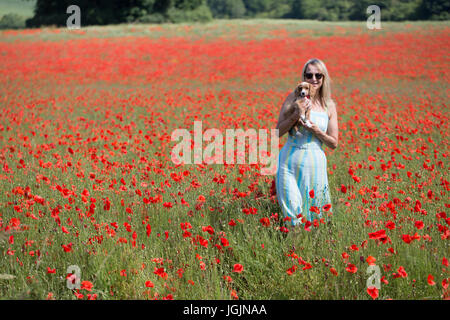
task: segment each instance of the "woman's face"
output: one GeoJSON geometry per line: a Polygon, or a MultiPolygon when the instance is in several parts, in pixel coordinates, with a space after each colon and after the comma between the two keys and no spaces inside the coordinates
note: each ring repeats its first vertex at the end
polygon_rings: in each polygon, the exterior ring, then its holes
{"type": "Polygon", "coordinates": [[[305,74],[305,81],[313,85],[313,87],[317,90],[319,90],[321,88],[323,81],[323,74],[318,68],[318,67],[312,64],[309,64],[306,69],[305,74]],[[319,80],[317,74],[321,74],[322,76],[319,80]],[[308,78],[309,73],[310,74],[312,74],[312,78],[308,78]]]}

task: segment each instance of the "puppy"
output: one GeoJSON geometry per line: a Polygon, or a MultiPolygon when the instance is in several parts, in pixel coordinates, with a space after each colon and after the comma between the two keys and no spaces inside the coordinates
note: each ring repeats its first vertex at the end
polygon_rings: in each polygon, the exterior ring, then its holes
{"type": "MultiPolygon", "coordinates": [[[[295,89],[294,94],[295,94],[295,98],[292,104],[291,104],[286,112],[287,117],[294,111],[297,104],[300,109],[300,116],[302,120],[306,126],[311,127],[310,116],[310,105],[304,106],[302,105],[304,100],[309,100],[312,95],[314,95],[315,91],[314,87],[310,84],[306,82],[300,82],[295,89]]],[[[300,121],[297,121],[289,131],[289,134],[294,135],[299,131],[301,126],[300,121]]]]}

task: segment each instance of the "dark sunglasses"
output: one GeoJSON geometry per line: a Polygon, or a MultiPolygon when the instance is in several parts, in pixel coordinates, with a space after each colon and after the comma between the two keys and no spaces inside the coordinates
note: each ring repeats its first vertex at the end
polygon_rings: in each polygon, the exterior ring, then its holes
{"type": "Polygon", "coordinates": [[[314,73],[305,73],[306,80],[307,79],[309,80],[313,78],[314,75],[317,80],[323,79],[322,78],[324,75],[320,73],[312,74],[314,73]]]}

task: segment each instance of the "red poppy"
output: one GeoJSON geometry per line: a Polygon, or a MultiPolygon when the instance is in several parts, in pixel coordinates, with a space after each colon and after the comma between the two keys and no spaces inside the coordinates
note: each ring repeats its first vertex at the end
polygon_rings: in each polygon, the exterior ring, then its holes
{"type": "Polygon", "coordinates": [[[306,262],[304,265],[305,266],[301,269],[303,270],[307,270],[312,268],[312,265],[311,264],[306,262]]]}
{"type": "Polygon", "coordinates": [[[395,223],[391,221],[387,221],[385,224],[385,227],[391,230],[395,229],[395,223]]]}
{"type": "Polygon", "coordinates": [[[357,268],[354,264],[350,263],[348,263],[346,268],[345,269],[347,272],[352,273],[356,273],[358,269],[357,268]]]}
{"type": "Polygon", "coordinates": [[[180,226],[182,230],[184,230],[191,229],[192,227],[192,225],[188,222],[184,222],[186,223],[180,223],[180,226]]]}
{"type": "Polygon", "coordinates": [[[170,202],[165,202],[164,201],[163,206],[167,208],[172,208],[173,206],[174,205],[170,202]]]}
{"type": "Polygon", "coordinates": [[[311,231],[310,228],[312,224],[310,221],[306,221],[304,227],[305,230],[307,231],[311,231]]]}
{"type": "Polygon", "coordinates": [[[265,218],[261,218],[260,221],[261,224],[266,227],[270,226],[270,219],[267,217],[263,217],[265,218]]]}
{"type": "Polygon", "coordinates": [[[235,264],[233,268],[233,272],[240,273],[243,271],[243,266],[240,264],[235,264]]]}
{"type": "Polygon", "coordinates": [[[370,233],[368,234],[370,239],[380,239],[386,237],[385,230],[383,229],[372,233],[370,233]]]}
{"type": "Polygon", "coordinates": [[[421,229],[423,229],[424,225],[425,224],[421,221],[416,221],[415,223],[415,227],[420,230],[421,229]]]}
{"type": "Polygon", "coordinates": [[[87,290],[88,291],[92,291],[93,285],[90,281],[82,281],[81,284],[81,289],[87,290]]]}
{"type": "Polygon", "coordinates": [[[330,271],[333,275],[338,276],[338,273],[336,269],[332,267],[331,266],[330,271]]]}
{"type": "Polygon", "coordinates": [[[221,237],[220,239],[223,246],[225,247],[229,246],[229,241],[225,238],[221,237]]]}
{"type": "Polygon", "coordinates": [[[404,235],[402,235],[402,239],[405,243],[410,244],[412,240],[410,235],[406,234],[404,235]]]}
{"type": "Polygon", "coordinates": [[[394,273],[393,276],[395,278],[404,278],[408,277],[408,273],[407,275],[406,271],[403,266],[400,266],[397,271],[397,273],[394,273]]]}
{"type": "Polygon", "coordinates": [[[298,266],[296,265],[294,265],[286,271],[288,275],[291,275],[297,270],[298,266]]]}
{"type": "Polygon", "coordinates": [[[447,290],[449,284],[449,280],[446,278],[447,279],[443,279],[442,282],[442,286],[444,290],[447,290]]]}
{"type": "Polygon", "coordinates": [[[205,227],[203,225],[202,230],[203,232],[207,232],[212,235],[213,233],[214,235],[214,230],[212,226],[209,225],[205,227]]]}
{"type": "Polygon", "coordinates": [[[156,274],[162,278],[165,279],[168,277],[168,274],[165,272],[163,267],[159,268],[155,267],[153,273],[156,274]]]}
{"type": "Polygon", "coordinates": [[[61,245],[64,251],[64,252],[68,253],[66,252],[71,252],[72,250],[72,243],[67,244],[69,245],[65,245],[63,244],[61,245]]]}
{"type": "Polygon", "coordinates": [[[316,206],[311,206],[310,208],[310,212],[313,212],[317,214],[320,214],[320,211],[318,207],[316,206]]]}
{"type": "Polygon", "coordinates": [[[430,286],[434,286],[436,283],[434,281],[434,276],[430,274],[429,273],[427,280],[427,281],[430,286]]]}
{"type": "Polygon", "coordinates": [[[372,286],[367,288],[367,293],[373,298],[371,299],[375,299],[378,298],[379,294],[379,293],[378,289],[374,286],[372,286]]]}
{"type": "Polygon", "coordinates": [[[370,265],[375,265],[376,258],[375,258],[372,256],[368,256],[366,260],[366,262],[370,265]]]}
{"type": "Polygon", "coordinates": [[[49,267],[47,267],[47,273],[50,274],[55,274],[56,272],[56,268],[52,269],[49,267]]]}
{"type": "Polygon", "coordinates": [[[10,222],[10,224],[13,228],[17,228],[21,223],[20,219],[16,218],[11,218],[9,224],[10,222]]]}

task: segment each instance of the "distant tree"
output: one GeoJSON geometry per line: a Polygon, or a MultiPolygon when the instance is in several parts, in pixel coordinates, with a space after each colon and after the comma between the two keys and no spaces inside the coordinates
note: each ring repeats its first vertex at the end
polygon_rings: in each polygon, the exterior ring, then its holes
{"type": "Polygon", "coordinates": [[[380,7],[381,11],[381,19],[386,19],[385,10],[387,8],[389,8],[389,2],[391,2],[391,0],[379,0],[375,1],[371,0],[351,0],[352,4],[351,11],[350,9],[349,15],[349,19],[352,20],[365,20],[368,18],[367,9],[370,5],[376,5],[380,7]]]}
{"type": "Polygon", "coordinates": [[[207,3],[212,13],[215,18],[243,18],[246,12],[246,8],[242,0],[208,0],[207,3]]]}
{"type": "Polygon", "coordinates": [[[0,20],[0,29],[17,29],[24,28],[25,26],[25,18],[15,13],[10,13],[2,16],[0,20]]]}
{"type": "Polygon", "coordinates": [[[417,15],[419,7],[422,4],[423,0],[394,0],[389,8],[385,11],[382,19],[390,20],[394,21],[415,20],[417,19],[417,15]]]}
{"type": "Polygon", "coordinates": [[[450,1],[446,0],[423,0],[421,4],[418,8],[417,16],[419,19],[428,20],[428,19],[435,20],[450,20],[450,1]]]}
{"type": "Polygon", "coordinates": [[[320,1],[314,0],[300,0],[298,1],[294,1],[292,5],[292,16],[293,18],[302,19],[316,19],[318,18],[321,5],[320,1]]]}
{"type": "MultiPolygon", "coordinates": [[[[172,6],[177,9],[184,10],[192,10],[197,8],[198,7],[203,4],[203,0],[172,0],[172,6]]],[[[170,1],[171,0],[167,1],[170,2],[170,1]]]]}
{"type": "Polygon", "coordinates": [[[265,12],[270,10],[274,5],[274,2],[276,2],[276,0],[243,0],[243,2],[247,11],[248,16],[253,16],[259,13],[265,12]]]}
{"type": "Polygon", "coordinates": [[[157,15],[160,20],[169,20],[169,10],[173,8],[172,12],[186,11],[186,17],[195,11],[192,17],[207,16],[212,16],[205,3],[206,0],[130,0],[126,1],[118,0],[37,0],[33,17],[26,22],[28,27],[37,27],[43,25],[51,25],[64,26],[68,17],[66,11],[68,6],[73,5],[79,6],[81,11],[81,21],[82,25],[101,25],[128,22],[140,21],[149,15],[157,15]]]}
{"type": "Polygon", "coordinates": [[[95,25],[114,24],[128,22],[149,22],[153,23],[166,22],[209,21],[214,17],[219,18],[286,18],[336,21],[349,20],[357,20],[362,21],[368,19],[367,8],[374,4],[381,8],[381,21],[428,20],[450,20],[450,0],[130,0],[126,1],[118,0],[36,0],[34,16],[26,21],[27,27],[35,27],[43,25],[53,25],[64,26],[68,17],[66,11],[67,7],[73,4],[79,6],[81,10],[81,25],[95,25]]]}
{"type": "MultiPolygon", "coordinates": [[[[195,8],[193,4],[187,4],[181,5],[178,9],[176,6],[172,6],[168,9],[167,14],[167,21],[175,23],[184,22],[207,22],[212,20],[213,18],[212,14],[207,4],[206,5],[206,0],[201,0],[199,5],[195,8]]],[[[199,3],[200,2],[196,2],[195,5],[199,3]]]]}

